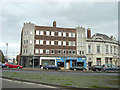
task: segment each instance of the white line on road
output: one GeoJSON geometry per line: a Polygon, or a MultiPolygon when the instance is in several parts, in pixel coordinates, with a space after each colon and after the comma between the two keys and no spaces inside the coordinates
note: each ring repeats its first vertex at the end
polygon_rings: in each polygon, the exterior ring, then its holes
{"type": "Polygon", "coordinates": [[[16,83],[21,83],[23,82],[17,81],[13,81],[16,83]]]}

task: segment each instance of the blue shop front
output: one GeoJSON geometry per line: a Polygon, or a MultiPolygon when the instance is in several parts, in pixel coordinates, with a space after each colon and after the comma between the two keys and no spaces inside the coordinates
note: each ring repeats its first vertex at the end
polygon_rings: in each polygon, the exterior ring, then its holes
{"type": "Polygon", "coordinates": [[[72,67],[77,67],[81,66],[85,68],[86,68],[86,58],[70,57],[57,57],[56,62],[56,66],[59,67],[68,69],[72,67]]]}

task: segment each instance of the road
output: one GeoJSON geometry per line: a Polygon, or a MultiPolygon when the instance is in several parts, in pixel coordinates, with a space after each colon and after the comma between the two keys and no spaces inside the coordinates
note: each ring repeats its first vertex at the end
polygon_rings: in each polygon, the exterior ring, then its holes
{"type": "Polygon", "coordinates": [[[18,81],[7,79],[3,79],[2,77],[2,88],[46,88],[57,89],[57,87],[56,87],[45,85],[32,83],[20,81],[18,81]]]}
{"type": "Polygon", "coordinates": [[[39,71],[34,71],[20,70],[5,70],[3,69],[2,71],[10,72],[14,72],[25,73],[35,73],[42,74],[55,75],[113,75],[118,76],[119,75],[120,77],[120,73],[102,73],[104,72],[100,73],[94,72],[96,73],[91,72],[87,73],[89,72],[68,72],[54,71],[55,70],[51,71],[53,70],[49,71],[41,71],[43,70],[39,71]]]}

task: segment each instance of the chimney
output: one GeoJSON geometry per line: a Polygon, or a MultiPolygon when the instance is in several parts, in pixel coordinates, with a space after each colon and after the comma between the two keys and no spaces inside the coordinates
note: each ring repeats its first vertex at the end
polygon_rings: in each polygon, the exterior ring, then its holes
{"type": "Polygon", "coordinates": [[[113,35],[110,35],[110,38],[113,39],[113,35]]]}
{"type": "Polygon", "coordinates": [[[87,30],[87,38],[90,39],[91,37],[91,29],[89,27],[87,30]]]}
{"type": "Polygon", "coordinates": [[[53,27],[56,27],[56,21],[53,22],[53,27]]]}

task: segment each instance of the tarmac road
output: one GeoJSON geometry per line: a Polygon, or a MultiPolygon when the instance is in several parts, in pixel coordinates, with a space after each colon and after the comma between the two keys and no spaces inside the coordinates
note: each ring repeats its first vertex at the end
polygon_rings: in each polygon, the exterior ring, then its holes
{"type": "Polygon", "coordinates": [[[118,76],[119,75],[120,77],[120,73],[115,73],[117,72],[113,73],[107,73],[101,72],[103,73],[99,72],[94,72],[96,73],[92,72],[65,72],[64,70],[64,72],[52,70],[46,71],[42,70],[40,71],[36,71],[32,70],[34,71],[24,70],[17,70],[19,69],[16,70],[12,69],[14,70],[3,69],[2,71],[10,72],[14,72],[25,73],[34,73],[43,74],[56,75],[113,75],[118,76]]]}
{"type": "Polygon", "coordinates": [[[3,79],[2,77],[2,88],[46,88],[57,89],[57,87],[50,86],[46,85],[38,84],[27,82],[19,81],[7,79],[3,79]]]}

